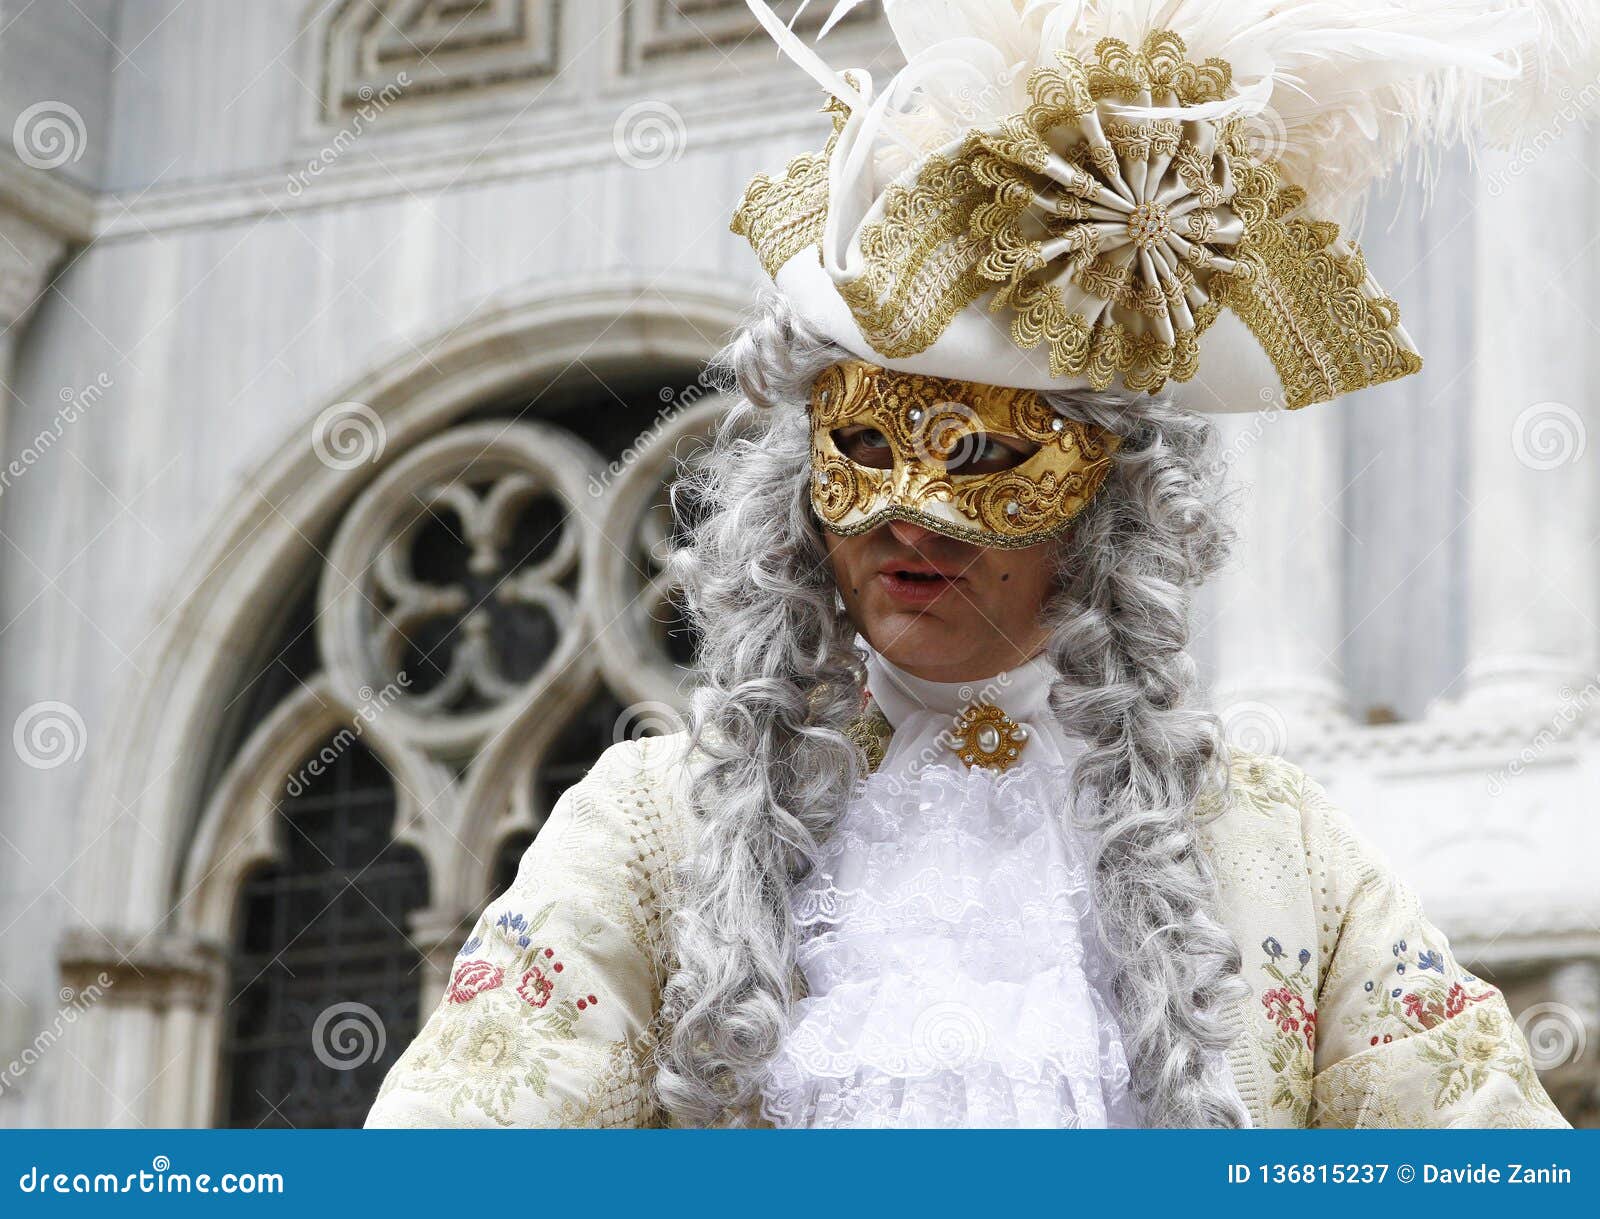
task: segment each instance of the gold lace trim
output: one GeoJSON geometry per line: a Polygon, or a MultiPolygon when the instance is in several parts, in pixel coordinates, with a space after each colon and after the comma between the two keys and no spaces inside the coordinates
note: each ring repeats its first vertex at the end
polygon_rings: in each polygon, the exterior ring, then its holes
{"type": "Polygon", "coordinates": [[[1281,380],[1285,404],[1294,409],[1420,372],[1423,359],[1399,341],[1400,311],[1395,300],[1378,294],[1358,245],[1344,242],[1336,224],[1284,217],[1304,200],[1302,192],[1280,190],[1275,169],[1240,157],[1234,171],[1243,178],[1260,179],[1260,187],[1242,195],[1235,205],[1250,235],[1236,275],[1218,277],[1217,300],[1239,315],[1267,352],[1281,380]]]}
{"type": "Polygon", "coordinates": [[[820,244],[826,219],[828,200],[827,174],[832,153],[849,112],[846,105],[831,97],[822,110],[833,115],[834,132],[821,152],[794,157],[781,178],[758,174],[749,184],[730,224],[730,231],[749,240],[768,275],[775,277],[779,269],[802,250],[820,244]]]}

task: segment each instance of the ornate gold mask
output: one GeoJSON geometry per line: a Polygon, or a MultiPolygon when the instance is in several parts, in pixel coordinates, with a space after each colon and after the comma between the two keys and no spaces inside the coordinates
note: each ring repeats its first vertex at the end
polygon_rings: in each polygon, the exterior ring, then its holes
{"type": "Polygon", "coordinates": [[[1062,532],[1095,495],[1109,473],[1119,438],[1105,430],[1061,417],[1038,392],[887,370],[861,361],[846,360],[820,374],[811,394],[813,506],[826,528],[839,535],[859,535],[893,519],[911,521],[949,537],[986,546],[1017,548],[1034,546],[1062,532]],[[876,457],[872,465],[845,454],[835,433],[851,432],[872,437],[876,457]],[[1012,455],[1009,467],[981,473],[959,473],[963,466],[982,466],[973,456],[990,452],[1012,455]]]}

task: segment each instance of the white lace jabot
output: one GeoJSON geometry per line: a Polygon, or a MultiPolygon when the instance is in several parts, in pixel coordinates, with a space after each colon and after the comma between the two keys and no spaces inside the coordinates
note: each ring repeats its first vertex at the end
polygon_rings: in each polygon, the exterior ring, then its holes
{"type": "Polygon", "coordinates": [[[803,936],[797,959],[808,985],[764,1090],[763,1113],[777,1126],[1036,1127],[1138,1125],[1122,1038],[1102,990],[1108,973],[1091,921],[1087,840],[1066,818],[1067,780],[1083,745],[1060,730],[1046,706],[1053,672],[1043,657],[983,682],[948,684],[915,679],[873,653],[868,659],[869,691],[895,730],[883,763],[859,788],[812,871],[795,886],[790,900],[803,936]],[[1019,757],[1005,769],[968,768],[957,756],[949,729],[967,704],[988,701],[1006,712],[1020,730],[1019,757]]]}

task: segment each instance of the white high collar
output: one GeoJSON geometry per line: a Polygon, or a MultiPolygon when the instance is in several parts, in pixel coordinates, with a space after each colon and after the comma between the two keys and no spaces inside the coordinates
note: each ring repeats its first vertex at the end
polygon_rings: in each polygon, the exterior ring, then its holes
{"type": "Polygon", "coordinates": [[[935,761],[949,765],[963,765],[948,744],[937,743],[937,737],[951,727],[958,713],[973,703],[991,702],[1028,730],[1033,743],[1025,748],[1021,762],[1036,761],[1060,765],[1068,762],[1087,747],[1081,739],[1064,732],[1048,706],[1048,694],[1058,674],[1043,653],[1014,668],[980,680],[953,683],[935,682],[915,676],[896,666],[862,642],[868,676],[867,689],[895,732],[883,764],[891,767],[899,757],[912,753],[924,763],[935,761]]]}

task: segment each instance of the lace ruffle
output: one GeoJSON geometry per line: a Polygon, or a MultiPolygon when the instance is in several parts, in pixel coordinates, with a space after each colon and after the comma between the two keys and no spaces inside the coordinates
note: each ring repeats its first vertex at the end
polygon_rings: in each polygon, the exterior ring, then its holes
{"type": "Polygon", "coordinates": [[[794,887],[790,903],[804,936],[797,958],[810,994],[796,1003],[792,1026],[771,1068],[761,1108],[778,1126],[1097,1126],[1138,1124],[1122,1038],[1103,992],[1108,969],[1093,926],[1087,837],[1066,823],[1067,768],[1032,764],[1004,772],[930,765],[915,775],[875,773],[863,783],[811,872],[794,887]]]}

